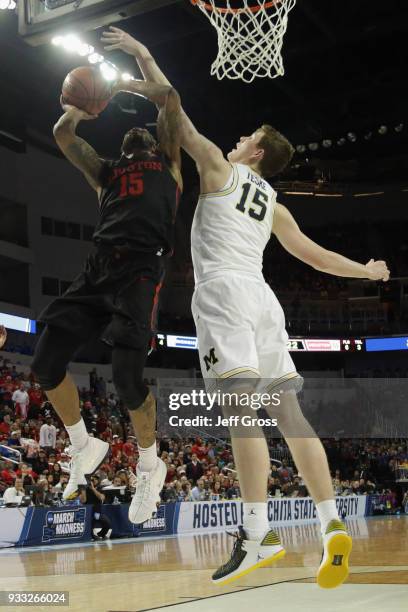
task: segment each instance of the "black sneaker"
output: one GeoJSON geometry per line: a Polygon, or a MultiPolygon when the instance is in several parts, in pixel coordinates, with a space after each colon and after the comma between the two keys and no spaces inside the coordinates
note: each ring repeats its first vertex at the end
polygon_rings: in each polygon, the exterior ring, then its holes
{"type": "Polygon", "coordinates": [[[244,529],[241,525],[236,534],[228,534],[234,536],[236,540],[229,560],[223,565],[213,574],[212,579],[213,583],[221,585],[226,585],[258,568],[266,566],[280,559],[285,555],[285,551],[281,544],[279,536],[272,530],[268,531],[259,541],[249,540],[244,529]]]}

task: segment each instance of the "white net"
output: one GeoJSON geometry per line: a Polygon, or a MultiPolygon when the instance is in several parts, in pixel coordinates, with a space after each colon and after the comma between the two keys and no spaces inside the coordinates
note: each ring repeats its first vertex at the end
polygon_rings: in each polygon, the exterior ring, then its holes
{"type": "Polygon", "coordinates": [[[284,68],[281,54],[282,50],[283,38],[287,28],[289,11],[294,7],[296,0],[235,0],[191,0],[193,4],[197,5],[210,21],[217,31],[219,49],[217,57],[212,65],[211,74],[221,80],[225,77],[232,79],[241,79],[245,82],[250,83],[256,78],[274,78],[284,74],[284,68]]]}

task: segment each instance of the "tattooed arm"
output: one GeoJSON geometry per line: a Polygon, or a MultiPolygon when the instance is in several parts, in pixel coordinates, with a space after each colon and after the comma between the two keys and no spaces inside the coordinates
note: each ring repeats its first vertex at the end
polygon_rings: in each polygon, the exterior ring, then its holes
{"type": "Polygon", "coordinates": [[[59,120],[54,127],[53,133],[56,141],[59,147],[69,161],[82,172],[91,186],[99,193],[101,186],[100,178],[103,166],[103,161],[98,156],[95,150],[84,140],[75,134],[78,123],[82,120],[90,120],[97,117],[89,115],[84,111],[68,105],[64,105],[65,114],[59,120]]]}

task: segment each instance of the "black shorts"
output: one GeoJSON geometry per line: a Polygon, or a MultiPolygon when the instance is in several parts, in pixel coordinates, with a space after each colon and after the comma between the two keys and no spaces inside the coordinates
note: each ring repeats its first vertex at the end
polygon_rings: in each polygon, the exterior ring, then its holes
{"type": "Polygon", "coordinates": [[[157,309],[158,297],[164,274],[164,265],[161,257],[150,254],[106,248],[99,249],[88,256],[83,271],[73,282],[65,294],[48,305],[38,318],[39,321],[69,331],[84,343],[98,336],[113,346],[119,345],[136,349],[147,347],[155,329],[155,321],[157,309]]]}

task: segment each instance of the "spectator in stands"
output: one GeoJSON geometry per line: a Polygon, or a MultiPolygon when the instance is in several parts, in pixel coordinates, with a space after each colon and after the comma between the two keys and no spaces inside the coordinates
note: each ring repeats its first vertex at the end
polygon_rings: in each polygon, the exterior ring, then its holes
{"type": "Polygon", "coordinates": [[[197,454],[193,453],[190,462],[186,466],[186,475],[189,481],[190,479],[195,485],[197,481],[203,476],[203,470],[202,465],[200,461],[198,461],[197,454]]]}
{"type": "Polygon", "coordinates": [[[50,489],[47,479],[40,479],[37,484],[37,490],[34,495],[33,501],[36,506],[49,506],[53,505],[54,501],[54,496],[50,489]]]}
{"type": "Polygon", "coordinates": [[[15,414],[19,416],[24,420],[26,419],[28,414],[29,398],[24,382],[21,382],[18,388],[13,392],[12,396],[12,400],[14,404],[15,414]]]}
{"type": "Polygon", "coordinates": [[[237,499],[241,497],[241,494],[238,480],[234,480],[233,482],[233,486],[228,488],[226,494],[228,499],[237,499]]]}
{"type": "MultiPolygon", "coordinates": [[[[59,493],[63,491],[69,480],[69,474],[63,473],[61,471],[58,482],[55,484],[53,488],[56,493],[59,493]]],[[[55,483],[55,479],[54,477],[54,481],[55,483]]],[[[55,477],[55,472],[54,475],[55,477]]]]}
{"type": "Polygon", "coordinates": [[[14,486],[6,489],[3,496],[3,501],[5,505],[11,504],[16,505],[14,504],[20,505],[23,497],[25,496],[25,490],[24,492],[23,482],[21,478],[15,478],[14,486]]]}
{"type": "Polygon", "coordinates": [[[196,486],[192,488],[192,493],[193,501],[204,501],[206,497],[206,492],[204,488],[204,481],[200,478],[197,482],[196,486]]]}
{"type": "Polygon", "coordinates": [[[165,485],[161,493],[161,498],[164,503],[173,502],[177,501],[177,493],[175,487],[175,482],[173,481],[174,482],[169,482],[165,483],[165,485]]]}
{"type": "Polygon", "coordinates": [[[23,447],[22,447],[20,439],[21,435],[21,431],[19,430],[15,430],[13,431],[12,431],[9,438],[7,442],[7,446],[8,446],[14,449],[14,450],[23,451],[23,447]]]}
{"type": "Polygon", "coordinates": [[[183,499],[183,501],[187,502],[190,501],[194,501],[194,496],[193,498],[191,484],[189,481],[183,483],[182,488],[181,494],[183,499]]]}
{"type": "Polygon", "coordinates": [[[292,468],[288,466],[288,461],[285,459],[282,460],[282,465],[277,469],[278,473],[281,484],[290,483],[293,479],[293,470],[292,468]]]}
{"type": "Polygon", "coordinates": [[[281,490],[281,485],[279,479],[280,478],[269,477],[268,482],[268,493],[270,497],[280,496],[281,490]]]}
{"type": "Polygon", "coordinates": [[[225,491],[223,491],[221,485],[219,481],[215,481],[213,485],[210,499],[213,501],[217,501],[221,500],[225,498],[225,491]]]}
{"type": "Polygon", "coordinates": [[[10,430],[11,418],[9,414],[5,414],[1,423],[0,424],[0,436],[4,437],[3,436],[8,438],[10,434],[10,430]]]}
{"type": "Polygon", "coordinates": [[[39,441],[40,447],[49,452],[53,449],[55,449],[56,441],[56,434],[57,434],[55,425],[53,423],[51,416],[48,416],[45,423],[41,426],[40,431],[40,439],[39,441]]]}
{"type": "Polygon", "coordinates": [[[16,388],[16,386],[12,379],[10,375],[6,375],[4,383],[2,383],[2,392],[3,390],[2,399],[2,403],[11,408],[13,408],[13,404],[12,395],[16,388]]]}
{"type": "Polygon", "coordinates": [[[22,480],[23,484],[24,487],[35,484],[34,483],[34,477],[37,477],[37,473],[36,475],[29,466],[25,463],[20,463],[19,468],[16,472],[17,477],[22,480]]]}
{"type": "Polygon", "coordinates": [[[44,402],[44,396],[43,392],[38,383],[35,383],[28,391],[30,402],[28,413],[28,418],[37,419],[41,411],[41,407],[44,402]]]}
{"type": "Polygon", "coordinates": [[[60,481],[60,478],[62,474],[61,465],[57,462],[55,462],[51,469],[50,473],[53,477],[53,486],[57,485],[60,481]]]}
{"type": "Polygon", "coordinates": [[[44,471],[48,470],[49,466],[47,457],[46,453],[44,449],[40,449],[38,453],[38,456],[33,459],[32,462],[32,468],[35,473],[40,475],[44,473],[44,471]]]}

